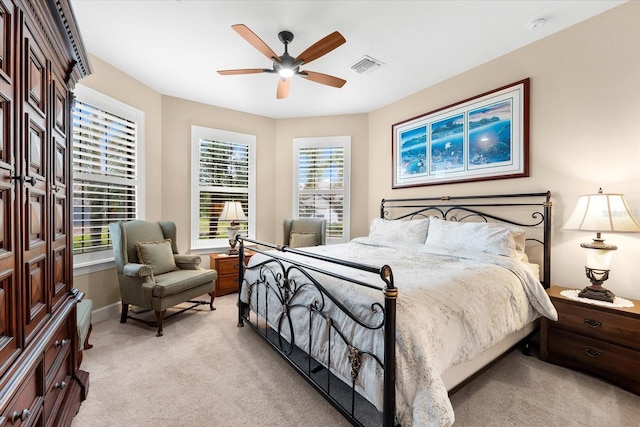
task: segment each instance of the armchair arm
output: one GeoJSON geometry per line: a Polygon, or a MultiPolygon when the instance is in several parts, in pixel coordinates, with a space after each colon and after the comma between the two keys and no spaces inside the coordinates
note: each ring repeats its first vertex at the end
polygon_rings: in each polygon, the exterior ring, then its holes
{"type": "Polygon", "coordinates": [[[133,263],[126,263],[123,269],[123,277],[120,278],[120,288],[121,294],[125,291],[136,303],[142,307],[148,308],[152,307],[153,290],[155,286],[155,280],[151,266],[143,264],[133,263]]]}
{"type": "Polygon", "coordinates": [[[123,272],[125,276],[131,277],[135,277],[144,278],[148,276],[152,276],[152,268],[147,265],[135,263],[129,263],[124,265],[123,272]]]}
{"type": "Polygon", "coordinates": [[[197,270],[199,265],[201,262],[201,257],[197,255],[182,255],[174,254],[174,259],[176,264],[180,269],[187,270],[197,270]]]}

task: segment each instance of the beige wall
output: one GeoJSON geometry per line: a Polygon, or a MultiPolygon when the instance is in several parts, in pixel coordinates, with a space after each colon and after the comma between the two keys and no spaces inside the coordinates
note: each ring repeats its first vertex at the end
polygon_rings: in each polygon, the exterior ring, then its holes
{"type": "MultiPolygon", "coordinates": [[[[81,80],[81,84],[145,112],[145,165],[144,181],[149,189],[145,195],[145,203],[146,217],[151,220],[157,220],[162,219],[162,195],[160,191],[153,191],[154,183],[159,183],[162,178],[162,172],[160,168],[150,166],[160,164],[162,158],[161,143],[161,95],[157,92],[118,70],[95,56],[90,55],[90,59],[93,70],[93,74],[86,78],[81,80]]],[[[101,272],[74,277],[74,286],[80,290],[86,293],[87,297],[94,300],[94,309],[119,301],[119,294],[115,269],[101,272]]]]}
{"type": "Polygon", "coordinates": [[[351,136],[351,215],[350,220],[351,236],[359,236],[368,234],[368,215],[366,209],[361,208],[367,205],[368,150],[369,152],[368,117],[365,113],[353,115],[317,117],[311,118],[282,119],[277,121],[276,129],[277,141],[276,150],[277,154],[274,167],[277,172],[275,186],[278,190],[275,196],[275,222],[272,226],[276,232],[275,238],[277,243],[283,243],[282,223],[285,218],[290,218],[293,210],[293,180],[293,139],[307,137],[351,136]]]}
{"type": "MultiPolygon", "coordinates": [[[[553,195],[553,233],[552,278],[559,285],[581,287],[586,284],[583,269],[584,254],[580,251],[579,243],[591,240],[591,233],[564,232],[559,229],[567,219],[579,194],[594,192],[601,186],[607,191],[624,193],[634,214],[640,218],[640,128],[640,31],[636,28],[640,18],[640,2],[630,2],[612,10],[368,114],[276,120],[161,95],[92,56],[94,74],[81,83],[147,112],[146,134],[146,212],[149,219],[171,218],[178,223],[180,251],[187,251],[189,244],[190,152],[190,126],[194,124],[256,135],[258,152],[257,225],[258,239],[281,242],[281,220],[291,215],[292,191],[292,139],[298,137],[350,135],[352,139],[352,200],[351,237],[366,235],[370,218],[377,216],[380,198],[416,196],[526,192],[551,190],[553,195]],[[392,124],[527,77],[531,78],[530,177],[516,179],[391,190],[390,130],[392,124]]],[[[640,258],[639,235],[619,234],[604,237],[618,246],[607,287],[622,296],[640,298],[640,291],[633,266],[640,258]]],[[[118,301],[114,275],[97,273],[76,278],[75,284],[102,306],[118,301]]]]}
{"type": "MultiPolygon", "coordinates": [[[[163,204],[162,217],[175,220],[178,231],[178,248],[182,254],[190,249],[190,234],[191,148],[191,126],[194,125],[248,134],[256,136],[257,167],[256,204],[256,238],[272,242],[275,237],[272,225],[274,221],[274,201],[276,190],[275,181],[276,169],[272,167],[276,160],[275,137],[275,120],[272,119],[172,97],[164,96],[162,100],[162,155],[162,182],[161,189],[164,199],[168,201],[163,204]]],[[[203,266],[208,266],[208,258],[203,256],[203,266]]]]}
{"type": "MultiPolygon", "coordinates": [[[[378,215],[378,202],[383,197],[401,197],[543,191],[552,190],[553,222],[552,281],[560,286],[581,287],[587,283],[584,273],[584,255],[578,244],[590,241],[595,233],[565,232],[560,230],[574,207],[578,195],[595,192],[600,186],[606,191],[623,193],[635,216],[640,219],[640,71],[640,2],[630,2],[600,15],[401,100],[369,114],[369,217],[378,215]],[[527,77],[531,78],[530,143],[530,177],[526,178],[391,190],[390,127],[396,123],[527,77]]],[[[611,234],[603,237],[620,248],[614,256],[611,275],[605,286],[622,296],[640,298],[640,289],[634,264],[640,260],[640,242],[638,234],[611,234]]]]}

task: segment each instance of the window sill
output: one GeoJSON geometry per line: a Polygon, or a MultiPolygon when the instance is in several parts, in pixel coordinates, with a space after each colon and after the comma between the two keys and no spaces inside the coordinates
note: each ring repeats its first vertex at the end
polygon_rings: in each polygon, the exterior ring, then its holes
{"type": "Polygon", "coordinates": [[[113,258],[94,261],[74,264],[73,271],[74,277],[98,272],[115,268],[116,266],[113,258]]]}

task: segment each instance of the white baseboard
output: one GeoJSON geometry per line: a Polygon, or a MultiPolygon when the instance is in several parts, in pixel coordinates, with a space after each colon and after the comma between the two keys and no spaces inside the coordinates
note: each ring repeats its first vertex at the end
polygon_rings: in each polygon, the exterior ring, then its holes
{"type": "Polygon", "coordinates": [[[92,312],[92,324],[94,324],[111,319],[117,319],[119,322],[121,310],[121,303],[117,302],[108,306],[103,307],[92,312]]]}

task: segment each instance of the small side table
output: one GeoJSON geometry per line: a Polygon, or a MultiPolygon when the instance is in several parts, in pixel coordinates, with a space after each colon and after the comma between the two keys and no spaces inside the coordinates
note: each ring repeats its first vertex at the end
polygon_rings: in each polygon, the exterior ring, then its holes
{"type": "Polygon", "coordinates": [[[572,368],[586,371],[606,378],[623,388],[640,395],[640,301],[632,300],[634,307],[626,308],[606,307],[574,300],[560,294],[565,288],[553,285],[547,292],[558,313],[558,321],[554,322],[545,318],[541,318],[541,340],[540,355],[542,360],[572,368]]]}
{"type": "MultiPolygon", "coordinates": [[[[216,281],[216,286],[215,295],[216,297],[239,291],[238,290],[239,259],[238,255],[228,255],[224,253],[217,254],[210,254],[210,267],[215,269],[218,273],[218,277],[216,281]]],[[[254,253],[249,251],[245,251],[245,263],[248,262],[250,258],[254,253]]]]}

